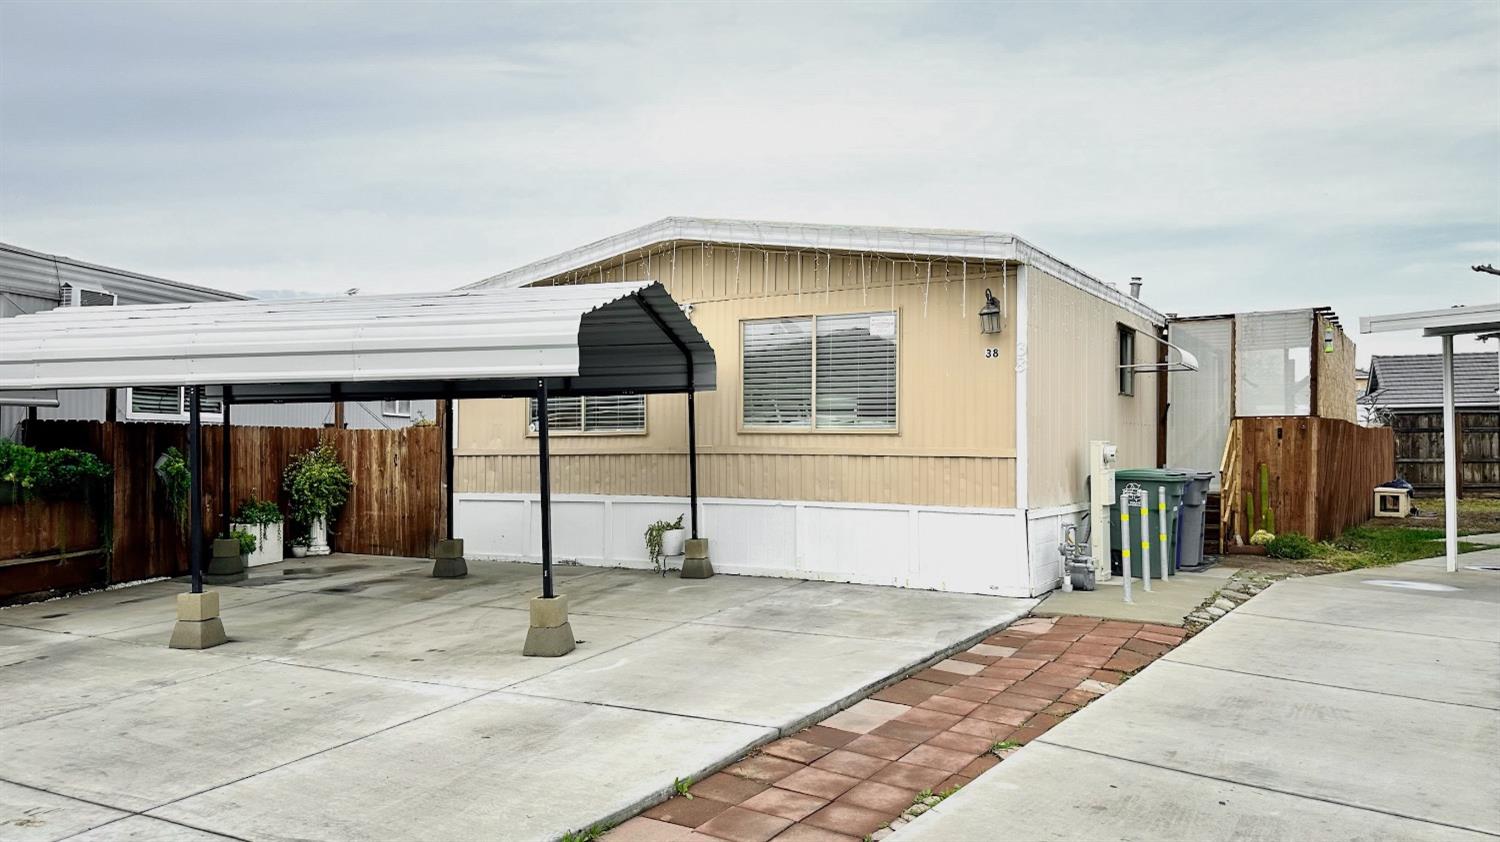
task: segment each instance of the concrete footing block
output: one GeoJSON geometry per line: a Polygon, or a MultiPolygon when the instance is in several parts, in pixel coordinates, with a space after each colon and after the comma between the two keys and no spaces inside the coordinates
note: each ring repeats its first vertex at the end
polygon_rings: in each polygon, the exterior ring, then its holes
{"type": "Polygon", "coordinates": [[[711,560],[706,557],[699,558],[685,557],[680,574],[680,578],[687,579],[705,579],[715,575],[711,560]]]}
{"type": "Polygon", "coordinates": [[[436,578],[461,578],[467,575],[467,565],[464,556],[464,544],[463,539],[443,539],[436,542],[434,549],[434,564],[431,575],[436,578]]]}
{"type": "Polygon", "coordinates": [[[690,559],[698,558],[703,559],[709,558],[709,544],[708,539],[698,538],[691,538],[684,541],[684,557],[690,559]]]}
{"type": "Polygon", "coordinates": [[[176,649],[204,649],[213,647],[227,642],[227,636],[219,615],[219,594],[213,591],[206,591],[202,593],[185,593],[176,595],[177,618],[169,642],[169,647],[176,649]]]}
{"type": "Polygon", "coordinates": [[[245,580],[248,576],[247,568],[241,555],[239,543],[237,539],[214,539],[211,558],[203,574],[204,581],[213,584],[229,584],[245,580]]]}
{"type": "Polygon", "coordinates": [[[570,624],[566,623],[558,627],[546,628],[530,627],[523,649],[523,656],[544,657],[560,657],[569,653],[577,647],[570,624]]]}
{"type": "Polygon", "coordinates": [[[558,657],[568,654],[577,646],[568,618],[567,597],[561,594],[552,598],[536,597],[530,601],[530,626],[523,649],[523,656],[558,657]]]}

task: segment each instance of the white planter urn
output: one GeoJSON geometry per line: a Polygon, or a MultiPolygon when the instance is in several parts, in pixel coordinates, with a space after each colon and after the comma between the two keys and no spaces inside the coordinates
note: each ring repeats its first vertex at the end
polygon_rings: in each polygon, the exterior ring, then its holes
{"type": "Polygon", "coordinates": [[[283,536],[283,524],[279,523],[231,523],[232,529],[249,533],[256,538],[256,549],[247,558],[247,565],[251,567],[279,562],[284,559],[283,536]]]}
{"type": "Polygon", "coordinates": [[[310,526],[309,535],[309,543],[306,554],[308,556],[326,556],[332,552],[327,539],[327,516],[323,515],[314,520],[310,526]]]}
{"type": "Polygon", "coordinates": [[[682,556],[684,549],[684,544],[687,534],[687,529],[675,529],[662,532],[662,557],[671,557],[682,556]]]}

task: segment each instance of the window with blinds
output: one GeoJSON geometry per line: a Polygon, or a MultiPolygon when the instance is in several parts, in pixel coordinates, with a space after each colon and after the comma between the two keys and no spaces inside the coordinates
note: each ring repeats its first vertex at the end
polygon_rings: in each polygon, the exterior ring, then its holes
{"type": "MultiPolygon", "coordinates": [[[[626,395],[622,396],[548,397],[548,419],[549,433],[566,432],[645,432],[645,395],[626,395]]],[[[533,433],[538,430],[537,405],[535,399],[529,399],[529,428],[533,433]]]]}
{"type": "Polygon", "coordinates": [[[894,311],[743,322],[742,329],[743,365],[742,420],[745,427],[833,430],[894,430],[897,426],[897,331],[894,311]]]}
{"type": "Polygon", "coordinates": [[[412,402],[409,400],[385,400],[381,402],[381,412],[382,416],[410,418],[412,414],[412,402]]]}

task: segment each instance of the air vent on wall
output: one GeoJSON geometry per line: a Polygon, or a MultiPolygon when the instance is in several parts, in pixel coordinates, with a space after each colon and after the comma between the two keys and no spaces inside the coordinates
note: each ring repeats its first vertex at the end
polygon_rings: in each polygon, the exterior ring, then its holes
{"type": "Polygon", "coordinates": [[[63,283],[60,288],[61,292],[60,306],[66,307],[107,306],[115,306],[117,298],[115,294],[101,289],[81,286],[70,283],[63,283]]]}

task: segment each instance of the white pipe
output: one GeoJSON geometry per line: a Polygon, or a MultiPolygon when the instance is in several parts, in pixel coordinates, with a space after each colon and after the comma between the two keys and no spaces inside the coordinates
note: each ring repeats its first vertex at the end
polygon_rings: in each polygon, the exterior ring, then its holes
{"type": "Polygon", "coordinates": [[[1170,563],[1168,545],[1168,522],[1166,500],[1166,486],[1158,486],[1159,534],[1159,553],[1162,568],[1162,581],[1166,582],[1170,576],[1170,563]]]}
{"type": "Polygon", "coordinates": [[[1130,519],[1128,503],[1128,496],[1122,493],[1119,503],[1122,535],[1121,542],[1122,564],[1122,578],[1124,603],[1133,603],[1131,592],[1132,586],[1129,523],[1130,519]]]}
{"type": "Polygon", "coordinates": [[[1451,573],[1456,572],[1458,519],[1457,470],[1457,450],[1455,413],[1453,339],[1452,335],[1443,335],[1442,340],[1443,415],[1445,491],[1446,549],[1446,570],[1451,573]]]}
{"type": "Polygon", "coordinates": [[[1138,511],[1141,522],[1141,538],[1140,542],[1143,585],[1146,592],[1152,592],[1150,565],[1151,561],[1150,550],[1150,526],[1148,502],[1143,490],[1138,502],[1138,511]]]}

